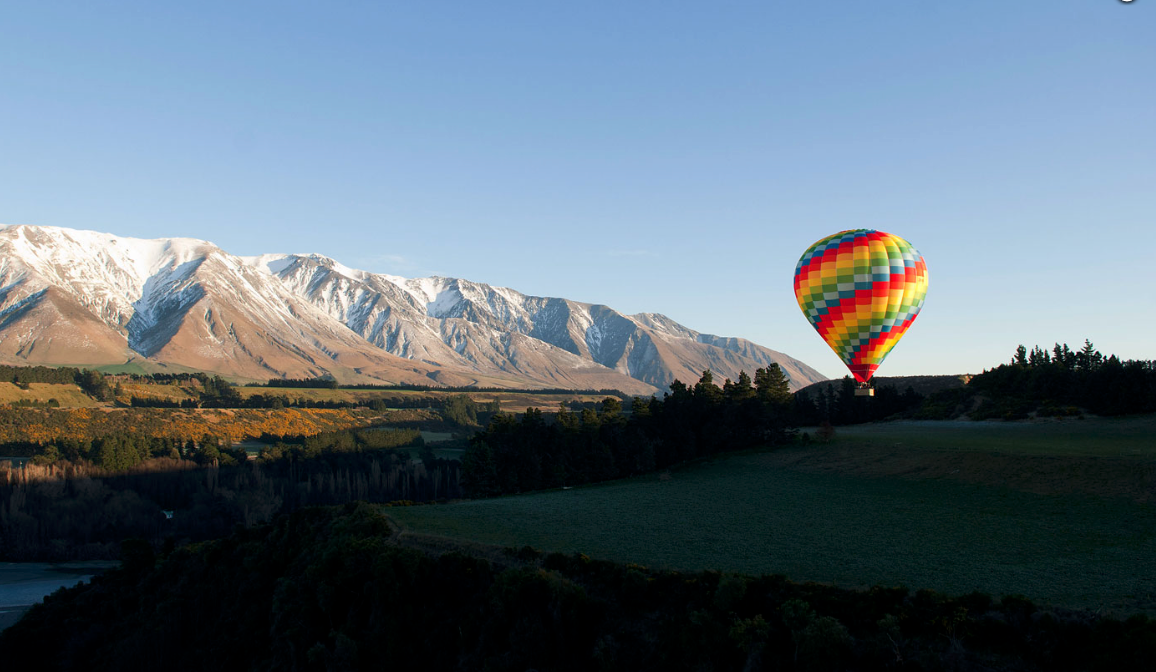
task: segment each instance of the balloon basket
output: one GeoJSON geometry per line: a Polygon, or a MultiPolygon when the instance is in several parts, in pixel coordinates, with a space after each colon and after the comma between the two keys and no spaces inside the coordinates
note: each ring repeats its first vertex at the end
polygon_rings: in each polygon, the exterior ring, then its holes
{"type": "Polygon", "coordinates": [[[857,388],[855,391],[855,396],[873,397],[875,392],[874,388],[857,388]]]}

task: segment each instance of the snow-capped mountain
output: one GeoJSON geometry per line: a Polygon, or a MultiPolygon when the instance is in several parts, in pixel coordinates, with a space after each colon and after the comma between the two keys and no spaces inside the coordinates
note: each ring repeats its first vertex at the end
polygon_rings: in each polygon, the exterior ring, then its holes
{"type": "Polygon", "coordinates": [[[52,227],[0,226],[0,362],[97,365],[137,362],[147,367],[183,367],[251,379],[317,376],[328,372],[342,381],[428,383],[506,387],[616,388],[631,393],[652,393],[677,379],[692,383],[709,367],[720,381],[777,361],[798,388],[825,378],[791,357],[741,339],[700,334],[657,314],[624,315],[606,306],[535,296],[461,279],[436,277],[413,279],[354,270],[321,255],[232,256],[209,242],[183,238],[144,240],[52,227]]]}

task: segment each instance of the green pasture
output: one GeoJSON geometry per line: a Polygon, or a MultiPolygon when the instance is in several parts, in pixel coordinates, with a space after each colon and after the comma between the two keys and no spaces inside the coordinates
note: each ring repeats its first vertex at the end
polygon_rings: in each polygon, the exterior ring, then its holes
{"type": "MultiPolygon", "coordinates": [[[[1090,417],[1085,419],[1072,418],[1013,422],[997,421],[907,421],[836,427],[835,443],[856,442],[883,447],[892,446],[917,448],[923,450],[978,451],[1008,454],[1048,456],[1136,457],[1146,460],[1156,460],[1156,414],[1121,418],[1090,417]]],[[[810,435],[815,436],[815,428],[807,428],[810,435]]]]}
{"type": "Polygon", "coordinates": [[[118,374],[125,374],[146,375],[155,372],[155,367],[147,367],[135,362],[127,362],[122,364],[106,365],[93,367],[89,366],[80,368],[93,368],[101,373],[113,375],[118,374]]]}
{"type": "Polygon", "coordinates": [[[94,367],[90,365],[76,365],[80,368],[94,369],[105,374],[128,374],[147,375],[155,373],[198,373],[199,369],[173,364],[163,364],[141,360],[112,365],[103,365],[94,367]]]}
{"type": "MultiPolygon", "coordinates": [[[[546,551],[583,552],[597,558],[682,570],[714,569],[752,574],[781,573],[794,580],[828,582],[843,586],[902,585],[959,594],[977,590],[997,595],[1020,594],[1055,605],[1156,614],[1156,505],[1133,498],[1096,496],[1076,493],[1042,494],[988,482],[969,482],[947,477],[868,476],[803,468],[807,458],[845,449],[853,441],[889,441],[930,446],[931,453],[971,450],[1055,451],[1074,456],[1114,450],[1115,442],[1083,429],[1040,427],[1027,431],[976,423],[975,427],[892,425],[840,429],[832,445],[795,446],[784,450],[738,454],[663,474],[569,490],[388,510],[409,532],[504,546],[529,545],[546,551]]],[[[1146,454],[1141,435],[1151,418],[1107,422],[1104,431],[1146,454]]],[[[1023,470],[1040,459],[1026,455],[1012,467],[1023,470]]]]}

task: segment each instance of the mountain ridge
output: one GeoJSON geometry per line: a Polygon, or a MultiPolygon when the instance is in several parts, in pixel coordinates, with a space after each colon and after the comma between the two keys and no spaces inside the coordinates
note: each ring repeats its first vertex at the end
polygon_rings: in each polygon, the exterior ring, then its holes
{"type": "Polygon", "coordinates": [[[675,379],[694,381],[709,367],[718,381],[777,362],[797,388],[826,378],[801,361],[743,339],[701,333],[654,312],[625,315],[605,305],[524,294],[515,290],[453,277],[409,278],[354,269],[319,253],[234,256],[212,243],[189,238],[139,239],[65,228],[12,225],[0,227],[0,362],[38,364],[140,364],[187,367],[249,380],[332,375],[342,381],[510,387],[614,388],[637,395],[663,390],[675,379]]]}

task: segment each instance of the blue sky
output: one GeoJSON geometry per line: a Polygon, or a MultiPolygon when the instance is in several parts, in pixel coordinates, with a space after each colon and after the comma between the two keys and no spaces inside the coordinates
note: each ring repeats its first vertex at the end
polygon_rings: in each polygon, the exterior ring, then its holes
{"type": "Polygon", "coordinates": [[[611,306],[625,312],[661,312],[699,331],[747,338],[793,355],[833,377],[846,371],[797,310],[790,281],[799,256],[815,240],[842,229],[877,228],[909,239],[927,258],[931,281],[925,310],[879,371],[879,376],[976,372],[1008,359],[1017,344],[1093,341],[1101,350],[1132,358],[1156,358],[1156,0],[972,0],[965,3],[835,1],[822,3],[750,2],[388,2],[8,3],[0,9],[0,223],[66,226],[140,237],[184,236],[209,239],[232,253],[319,252],[361,269],[411,276],[442,274],[611,306]]]}

